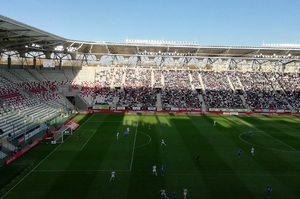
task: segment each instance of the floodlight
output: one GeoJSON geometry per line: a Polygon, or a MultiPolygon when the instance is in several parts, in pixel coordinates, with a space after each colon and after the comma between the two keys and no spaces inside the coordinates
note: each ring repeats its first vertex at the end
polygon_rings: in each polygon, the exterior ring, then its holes
{"type": "Polygon", "coordinates": [[[55,46],[57,47],[53,48],[57,51],[62,51],[64,49],[62,45],[59,46],[55,46]]]}

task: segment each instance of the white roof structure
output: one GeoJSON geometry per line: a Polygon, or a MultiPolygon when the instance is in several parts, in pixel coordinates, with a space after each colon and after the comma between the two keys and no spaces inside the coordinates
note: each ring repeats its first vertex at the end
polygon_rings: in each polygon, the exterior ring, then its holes
{"type": "Polygon", "coordinates": [[[140,40],[134,40],[128,39],[124,42],[107,42],[85,41],[80,41],[64,38],[14,20],[4,16],[0,15],[0,55],[18,56],[24,58],[29,58],[35,56],[43,56],[47,59],[53,58],[53,54],[59,55],[62,58],[68,55],[70,60],[89,59],[88,56],[95,56],[96,60],[100,60],[102,56],[109,56],[116,61],[118,56],[127,59],[134,56],[139,61],[143,60],[143,57],[152,60],[159,57],[162,62],[170,58],[175,60],[184,59],[184,63],[189,63],[193,59],[211,59],[213,63],[217,59],[258,60],[274,60],[283,63],[295,62],[300,60],[300,45],[287,45],[265,44],[261,46],[211,46],[198,44],[194,42],[162,41],[140,40]]]}

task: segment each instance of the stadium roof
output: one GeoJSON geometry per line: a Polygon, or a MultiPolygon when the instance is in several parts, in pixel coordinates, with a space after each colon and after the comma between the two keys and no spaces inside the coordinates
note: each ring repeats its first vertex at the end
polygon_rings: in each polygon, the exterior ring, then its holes
{"type": "MultiPolygon", "coordinates": [[[[177,58],[187,57],[200,58],[211,58],[218,57],[222,58],[263,59],[292,59],[295,61],[300,59],[300,47],[296,45],[277,45],[249,46],[212,46],[202,45],[191,42],[150,41],[148,40],[128,40],[124,42],[103,42],[81,41],[72,40],[64,38],[14,20],[4,16],[0,15],[0,54],[6,54],[9,52],[14,52],[21,57],[25,57],[31,52],[42,52],[48,59],[50,53],[61,52],[72,55],[83,54],[94,55],[100,57],[104,55],[129,57],[134,56],[145,56],[150,58],[154,58],[159,56],[177,58]]],[[[77,59],[76,56],[72,56],[72,59],[77,59]]]]}

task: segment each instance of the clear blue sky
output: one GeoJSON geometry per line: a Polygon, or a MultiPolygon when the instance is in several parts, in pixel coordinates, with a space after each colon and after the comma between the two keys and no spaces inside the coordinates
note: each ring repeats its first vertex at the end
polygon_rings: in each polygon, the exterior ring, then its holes
{"type": "Polygon", "coordinates": [[[68,39],[91,41],[123,42],[126,38],[131,39],[139,39],[196,42],[206,45],[216,45],[259,46],[264,43],[296,43],[300,44],[300,0],[172,0],[150,0],[148,1],[138,0],[29,0],[0,0],[0,14],[13,19],[32,26],[68,39]]]}

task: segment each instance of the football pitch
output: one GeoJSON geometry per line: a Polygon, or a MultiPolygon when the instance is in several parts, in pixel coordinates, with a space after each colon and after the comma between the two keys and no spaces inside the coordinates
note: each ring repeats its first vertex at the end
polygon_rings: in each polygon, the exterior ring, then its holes
{"type": "Polygon", "coordinates": [[[194,199],[250,199],[267,198],[266,187],[269,183],[272,187],[272,193],[271,198],[280,198],[293,199],[300,198],[300,138],[300,118],[296,116],[256,116],[201,115],[185,114],[142,114],[97,113],[86,115],[78,115],[73,121],[80,123],[79,127],[72,135],[64,137],[64,143],[52,145],[49,141],[44,141],[9,165],[0,169],[0,198],[23,199],[41,198],[82,199],[150,199],[161,198],[160,190],[164,189],[170,199],[173,191],[176,195],[176,199],[183,199],[183,188],[188,190],[187,199],[194,199]],[[157,165],[157,176],[152,174],[152,165],[157,165]],[[115,180],[109,181],[113,170],[116,174],[115,180]],[[162,164],[166,168],[163,176],[160,171],[162,164]],[[242,149],[241,156],[238,158],[238,149],[242,149]],[[254,150],[254,155],[250,154],[252,146],[254,150]],[[163,138],[166,146],[160,144],[163,138]],[[130,131],[127,135],[125,132],[128,127],[130,131]],[[212,121],[216,121],[215,127],[212,121]]]}

